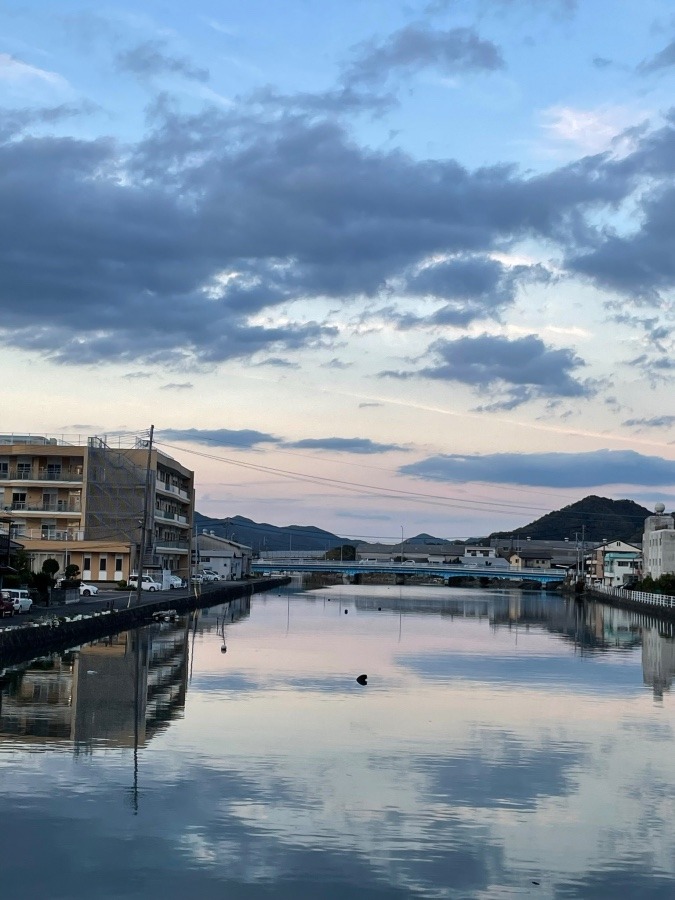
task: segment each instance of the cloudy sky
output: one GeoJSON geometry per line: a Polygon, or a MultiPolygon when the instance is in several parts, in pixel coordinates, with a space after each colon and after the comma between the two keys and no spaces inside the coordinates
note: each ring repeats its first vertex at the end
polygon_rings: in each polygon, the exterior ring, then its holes
{"type": "Polygon", "coordinates": [[[424,530],[445,538],[512,528],[591,493],[675,505],[674,325],[675,209],[675,11],[670,0],[288,0],[98,3],[9,0],[0,11],[0,281],[4,431],[64,435],[107,434],[113,443],[154,423],[161,446],[197,472],[198,510],[212,516],[242,515],[276,524],[314,524],[346,535],[396,541],[424,530]]]}

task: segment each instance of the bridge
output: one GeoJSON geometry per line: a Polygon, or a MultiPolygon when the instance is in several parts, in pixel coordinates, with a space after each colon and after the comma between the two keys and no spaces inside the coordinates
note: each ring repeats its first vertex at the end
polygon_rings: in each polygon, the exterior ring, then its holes
{"type": "Polygon", "coordinates": [[[389,574],[397,577],[412,576],[428,576],[441,578],[445,580],[457,578],[478,578],[499,579],[517,583],[525,581],[531,582],[535,581],[543,585],[557,584],[565,581],[566,571],[558,569],[518,568],[484,565],[409,563],[368,562],[310,561],[298,562],[289,560],[277,562],[262,560],[254,560],[251,567],[253,574],[262,575],[268,574],[273,575],[293,573],[341,573],[351,578],[365,574],[389,574]]]}

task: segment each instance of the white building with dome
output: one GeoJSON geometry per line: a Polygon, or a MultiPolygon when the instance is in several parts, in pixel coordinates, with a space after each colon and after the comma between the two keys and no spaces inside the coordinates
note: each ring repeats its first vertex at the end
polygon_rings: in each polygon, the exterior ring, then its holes
{"type": "Polygon", "coordinates": [[[665,574],[675,574],[675,518],[671,515],[665,515],[665,507],[663,503],[656,503],[654,514],[646,518],[643,536],[643,575],[656,579],[665,574]]]}

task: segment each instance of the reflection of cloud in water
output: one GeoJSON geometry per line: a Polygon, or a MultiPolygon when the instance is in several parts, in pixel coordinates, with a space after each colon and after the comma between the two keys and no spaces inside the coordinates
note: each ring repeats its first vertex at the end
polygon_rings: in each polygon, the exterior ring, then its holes
{"type": "Polygon", "coordinates": [[[630,694],[642,694],[644,690],[638,678],[639,659],[631,666],[609,663],[605,660],[596,666],[590,657],[582,668],[576,660],[563,657],[514,656],[510,657],[500,656],[493,658],[482,655],[453,652],[437,653],[416,656],[400,654],[397,661],[423,678],[432,681],[443,682],[455,679],[485,683],[506,689],[510,687],[523,686],[535,690],[574,692],[630,694]]]}

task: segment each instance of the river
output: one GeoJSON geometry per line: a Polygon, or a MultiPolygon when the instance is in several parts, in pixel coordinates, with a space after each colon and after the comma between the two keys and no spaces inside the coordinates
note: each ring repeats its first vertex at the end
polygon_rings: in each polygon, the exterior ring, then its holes
{"type": "Polygon", "coordinates": [[[516,590],[343,586],[303,592],[298,584],[40,660],[2,672],[0,752],[3,835],[0,845],[3,900],[34,898],[324,898],[672,898],[675,894],[675,767],[672,682],[675,671],[675,643],[670,626],[601,605],[516,590]]]}

